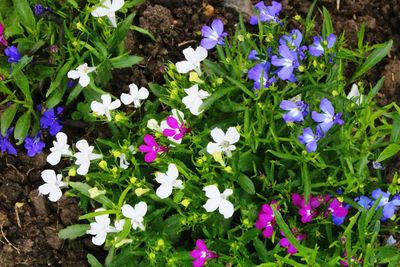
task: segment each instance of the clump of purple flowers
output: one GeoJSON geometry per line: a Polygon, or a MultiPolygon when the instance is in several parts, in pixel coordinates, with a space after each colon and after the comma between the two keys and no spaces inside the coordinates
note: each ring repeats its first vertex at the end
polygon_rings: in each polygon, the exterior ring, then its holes
{"type": "Polygon", "coordinates": [[[293,205],[298,207],[299,209],[298,213],[301,217],[301,221],[302,223],[306,223],[311,222],[313,218],[319,214],[318,209],[321,205],[322,204],[326,203],[329,201],[330,197],[329,195],[323,196],[310,196],[310,198],[308,202],[306,202],[304,197],[296,193],[292,193],[292,201],[293,205]]]}
{"type": "Polygon", "coordinates": [[[201,46],[205,48],[206,49],[210,49],[214,48],[217,44],[220,45],[224,45],[224,37],[228,35],[224,30],[224,26],[221,20],[220,19],[216,19],[212,21],[211,27],[207,26],[203,26],[201,30],[202,36],[204,37],[201,41],[201,46]]]}
{"type": "MultiPolygon", "coordinates": [[[[255,227],[258,229],[263,231],[262,233],[265,238],[269,238],[272,237],[274,231],[274,227],[276,224],[275,216],[271,207],[269,204],[263,204],[261,209],[258,215],[258,219],[255,223],[255,227]]],[[[271,204],[272,205],[276,203],[276,201],[272,201],[271,204]]],[[[279,209],[279,206],[277,206],[277,209],[279,209]]]]}
{"type": "Polygon", "coordinates": [[[281,4],[273,0],[271,6],[265,6],[264,1],[261,1],[254,5],[254,6],[260,14],[257,16],[251,16],[250,20],[250,24],[253,25],[258,25],[258,22],[270,22],[270,21],[274,22],[278,22],[279,20],[278,16],[282,8],[281,4]]]}
{"type": "Polygon", "coordinates": [[[217,258],[219,256],[218,255],[208,249],[204,241],[200,239],[199,238],[196,242],[196,248],[190,252],[190,256],[194,259],[193,263],[192,263],[194,267],[200,267],[204,266],[208,258],[209,259],[217,258]]]}
{"type": "Polygon", "coordinates": [[[63,110],[63,108],[61,107],[55,107],[57,108],[52,108],[45,111],[40,119],[40,126],[44,129],[48,129],[51,136],[55,136],[58,132],[60,132],[63,126],[62,126],[60,122],[59,117],[63,110]]]}
{"type": "Polygon", "coordinates": [[[390,192],[385,192],[379,188],[372,191],[371,195],[372,199],[366,196],[361,196],[356,198],[355,201],[361,206],[366,209],[368,209],[372,207],[376,201],[380,198],[380,200],[377,206],[377,210],[378,209],[382,207],[382,216],[380,220],[385,221],[393,217],[395,213],[398,209],[400,206],[400,195],[396,193],[390,201],[390,196],[391,196],[390,192]]]}
{"type": "Polygon", "coordinates": [[[7,152],[12,155],[16,156],[17,155],[17,151],[16,150],[9,140],[9,138],[12,132],[13,132],[13,128],[9,128],[4,137],[0,132],[0,151],[4,153],[7,152]]]}

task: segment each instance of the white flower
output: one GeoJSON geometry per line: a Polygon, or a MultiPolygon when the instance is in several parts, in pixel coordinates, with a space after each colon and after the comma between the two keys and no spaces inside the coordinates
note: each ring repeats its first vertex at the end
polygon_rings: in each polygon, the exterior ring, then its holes
{"type": "Polygon", "coordinates": [[[95,69],[95,67],[88,67],[87,63],[84,63],[76,68],[76,70],[70,70],[67,75],[68,78],[74,79],[74,80],[79,78],[79,83],[82,87],[86,87],[90,82],[90,78],[88,75],[89,73],[94,71],[95,69]]]}
{"type": "MultiPolygon", "coordinates": [[[[117,231],[114,227],[110,226],[110,221],[108,213],[103,215],[95,216],[95,222],[90,223],[90,229],[85,233],[93,235],[92,240],[93,244],[99,246],[103,244],[105,242],[107,234],[108,233],[117,231]]],[[[95,212],[105,211],[105,209],[101,208],[100,209],[96,209],[95,212]]]]}
{"type": "Polygon", "coordinates": [[[176,66],[178,73],[187,73],[192,70],[195,70],[200,76],[201,72],[200,67],[200,62],[207,58],[207,53],[208,53],[206,49],[200,46],[198,46],[195,51],[192,47],[189,47],[183,50],[183,54],[184,54],[186,60],[185,61],[181,61],[176,63],[176,66]]]}
{"type": "Polygon", "coordinates": [[[147,212],[147,204],[142,201],[137,204],[136,204],[134,208],[130,205],[129,204],[125,204],[122,208],[122,214],[126,217],[130,219],[131,219],[132,228],[135,230],[138,228],[142,229],[140,230],[145,230],[145,228],[143,224],[143,218],[144,216],[147,212]]]}
{"type": "Polygon", "coordinates": [[[62,181],[62,175],[60,174],[56,174],[54,170],[48,169],[43,171],[42,170],[41,176],[45,183],[38,188],[40,194],[46,195],[50,195],[48,197],[50,201],[55,202],[59,200],[61,198],[62,194],[60,187],[63,187],[67,185],[66,183],[62,181]]]}
{"type": "Polygon", "coordinates": [[[162,131],[158,122],[154,119],[149,119],[147,123],[147,128],[149,128],[151,130],[159,132],[163,132],[162,131]]]}
{"type": "Polygon", "coordinates": [[[116,220],[114,224],[115,226],[116,231],[118,232],[122,231],[126,220],[124,219],[120,219],[122,220],[116,220]]]}
{"type": "MultiPolygon", "coordinates": [[[[172,116],[179,124],[180,125],[185,124],[184,116],[183,112],[180,111],[176,109],[172,109],[172,116]]],[[[172,130],[176,132],[176,134],[179,134],[182,130],[178,128],[172,128],[168,125],[167,120],[163,120],[160,124],[160,132],[164,131],[166,129],[172,130]]],[[[174,136],[168,136],[167,138],[171,141],[172,141],[179,144],[182,142],[182,138],[181,138],[177,140],[172,137],[174,136]]]]}
{"type": "Polygon", "coordinates": [[[93,146],[89,146],[88,142],[84,139],[82,139],[76,143],[76,148],[81,152],[78,152],[73,155],[76,159],[75,163],[76,165],[80,165],[78,169],[77,168],[77,173],[80,175],[86,175],[88,172],[90,165],[90,161],[101,158],[103,156],[101,155],[92,153],[94,148],[93,146]]]}
{"type": "Polygon", "coordinates": [[[72,154],[71,149],[70,151],[69,146],[67,143],[67,136],[64,132],[61,132],[57,133],[56,138],[57,141],[53,141],[53,146],[54,147],[50,148],[51,153],[47,156],[47,162],[54,166],[55,165],[59,163],[61,159],[61,156],[71,156],[72,154]]]}
{"type": "Polygon", "coordinates": [[[120,98],[123,104],[128,105],[132,103],[133,102],[134,103],[134,107],[137,108],[141,106],[140,100],[144,100],[148,98],[149,94],[149,92],[146,88],[142,87],[139,90],[138,87],[134,84],[133,83],[129,85],[130,90],[130,94],[122,93],[120,98]]]}
{"type": "Polygon", "coordinates": [[[218,189],[215,185],[210,185],[203,188],[203,191],[205,191],[205,195],[209,198],[206,203],[206,204],[202,206],[205,208],[207,212],[212,212],[218,209],[219,213],[223,215],[225,219],[229,218],[233,215],[234,209],[234,208],[233,204],[229,201],[226,199],[233,193],[232,189],[227,189],[221,194],[218,189]]]}
{"type": "Polygon", "coordinates": [[[231,151],[235,150],[236,148],[235,143],[239,141],[240,137],[240,135],[236,129],[235,127],[229,127],[226,133],[226,134],[219,128],[215,128],[211,131],[211,135],[215,143],[211,142],[208,143],[207,148],[207,152],[212,155],[217,152],[222,152],[226,154],[229,158],[231,155],[231,151]]]}
{"type": "Polygon", "coordinates": [[[353,100],[357,105],[361,105],[364,99],[364,96],[360,94],[358,87],[355,83],[352,86],[351,90],[347,96],[347,99],[353,100]]]}
{"type": "Polygon", "coordinates": [[[111,0],[105,0],[93,11],[90,13],[95,17],[100,17],[107,16],[109,19],[113,27],[117,27],[115,12],[122,8],[124,4],[124,0],[113,0],[111,3],[111,0]]]}
{"type": "Polygon", "coordinates": [[[112,100],[110,95],[106,94],[105,94],[101,96],[102,102],[103,103],[101,103],[97,101],[92,101],[91,106],[92,111],[96,112],[97,114],[101,116],[105,115],[107,117],[108,121],[111,121],[111,118],[110,111],[118,108],[122,105],[121,104],[120,100],[110,101],[112,100]]]}
{"type": "Polygon", "coordinates": [[[119,165],[120,163],[120,168],[125,169],[127,169],[129,166],[130,165],[126,158],[126,154],[122,153],[121,153],[119,157],[120,158],[119,165]]]}
{"type": "Polygon", "coordinates": [[[157,173],[156,176],[156,181],[161,184],[156,191],[156,195],[162,199],[169,197],[172,193],[173,188],[183,189],[182,182],[182,180],[177,180],[179,173],[177,168],[175,164],[169,164],[167,173],[157,173]]]}
{"type": "Polygon", "coordinates": [[[390,235],[387,240],[387,245],[392,246],[394,246],[397,242],[397,240],[392,236],[394,235],[390,235]]]}
{"type": "Polygon", "coordinates": [[[210,94],[207,92],[203,90],[199,90],[198,85],[196,84],[189,88],[183,90],[186,92],[187,96],[185,96],[182,100],[183,104],[185,104],[186,108],[188,108],[193,115],[199,115],[201,112],[199,110],[200,107],[203,102],[203,99],[207,98],[210,94]]]}

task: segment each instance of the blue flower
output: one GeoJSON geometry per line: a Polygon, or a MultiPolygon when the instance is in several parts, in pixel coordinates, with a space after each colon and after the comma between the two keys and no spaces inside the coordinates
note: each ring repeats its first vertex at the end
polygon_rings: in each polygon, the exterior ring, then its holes
{"type": "Polygon", "coordinates": [[[21,56],[16,46],[10,46],[4,50],[5,55],[8,57],[8,62],[11,63],[18,63],[21,58],[21,56]]]}
{"type": "Polygon", "coordinates": [[[372,206],[373,202],[371,199],[366,196],[361,196],[354,199],[360,206],[361,206],[365,209],[368,209],[372,206]]]}
{"type": "Polygon", "coordinates": [[[287,100],[283,100],[280,104],[281,109],[289,111],[289,112],[283,115],[283,118],[286,123],[293,122],[298,122],[303,121],[305,116],[309,113],[309,105],[303,101],[296,101],[295,103],[291,101],[287,100]]]}
{"type": "Polygon", "coordinates": [[[303,36],[301,32],[297,29],[293,29],[290,34],[282,36],[279,40],[280,45],[287,45],[291,48],[294,48],[299,49],[302,41],[303,36]]]}
{"type": "Polygon", "coordinates": [[[45,11],[45,7],[44,9],[43,5],[39,4],[35,4],[37,5],[34,5],[33,10],[36,16],[40,15],[41,14],[45,11]]]}
{"type": "Polygon", "coordinates": [[[227,36],[227,32],[223,32],[224,28],[224,26],[221,20],[220,19],[216,19],[212,22],[211,27],[207,26],[203,26],[201,30],[203,38],[201,41],[201,46],[207,49],[211,49],[215,47],[217,44],[222,45],[224,45],[224,37],[227,36]]]}
{"type": "Polygon", "coordinates": [[[58,107],[56,108],[52,108],[45,111],[40,119],[40,124],[43,130],[44,129],[49,129],[49,132],[51,136],[55,136],[61,130],[63,126],[61,125],[58,117],[64,109],[62,107],[58,107]]]}
{"type": "Polygon", "coordinates": [[[25,138],[25,141],[24,146],[27,151],[27,155],[30,157],[32,157],[38,154],[42,153],[43,148],[45,147],[45,143],[40,140],[41,138],[41,133],[40,130],[36,136],[32,138],[28,136],[28,137],[25,138]]]}
{"type": "Polygon", "coordinates": [[[324,135],[322,131],[319,127],[317,127],[315,135],[313,132],[311,128],[309,127],[308,127],[304,129],[302,135],[299,135],[298,138],[299,142],[306,146],[306,150],[309,152],[313,152],[316,151],[317,147],[317,143],[324,135]]]}
{"type": "MultiPolygon", "coordinates": [[[[322,55],[324,52],[324,48],[322,45],[323,40],[321,37],[315,36],[314,39],[313,44],[309,46],[309,53],[314,56],[318,57],[322,55]]],[[[333,47],[336,41],[336,37],[334,34],[330,34],[327,39],[326,43],[326,47],[329,49],[333,47]]]]}
{"type": "Polygon", "coordinates": [[[288,80],[292,82],[296,81],[296,79],[293,73],[295,69],[297,69],[299,66],[298,58],[297,53],[289,49],[289,47],[285,44],[281,45],[280,45],[278,50],[281,57],[282,58],[278,58],[276,55],[272,56],[271,61],[272,65],[279,67],[278,74],[279,78],[283,80],[288,80]]]}
{"type": "Polygon", "coordinates": [[[265,6],[264,1],[260,1],[254,6],[258,11],[259,12],[259,16],[251,16],[250,20],[250,24],[253,25],[257,25],[258,23],[258,19],[262,22],[267,22],[271,21],[275,22],[279,21],[278,16],[282,8],[282,6],[280,3],[273,1],[271,6],[265,6]]]}
{"type": "Polygon", "coordinates": [[[400,205],[400,195],[396,194],[390,202],[389,200],[390,196],[390,192],[385,192],[380,189],[377,189],[372,192],[372,198],[376,200],[380,197],[381,197],[380,201],[377,207],[377,208],[382,207],[383,207],[383,215],[381,219],[383,221],[385,221],[391,218],[400,205]]]}
{"type": "Polygon", "coordinates": [[[253,60],[255,61],[260,60],[258,53],[256,50],[251,50],[249,53],[248,58],[249,60],[253,60]]]}
{"type": "Polygon", "coordinates": [[[253,88],[256,89],[260,89],[261,87],[261,82],[262,84],[262,88],[266,88],[270,86],[270,85],[277,80],[274,78],[269,79],[268,77],[268,73],[270,68],[270,63],[268,62],[263,62],[265,63],[260,63],[255,65],[254,67],[249,70],[248,74],[248,78],[254,81],[254,85],[253,88]]]}
{"type": "Polygon", "coordinates": [[[320,122],[319,126],[323,131],[325,133],[335,124],[343,125],[344,121],[341,118],[342,113],[338,113],[336,114],[334,113],[334,109],[331,103],[328,99],[324,98],[322,98],[320,104],[320,109],[325,113],[318,113],[315,111],[312,112],[312,119],[316,122],[320,122]]]}
{"type": "Polygon", "coordinates": [[[2,136],[1,132],[0,135],[0,151],[3,152],[7,152],[12,155],[16,156],[17,155],[17,151],[8,139],[13,130],[13,128],[9,128],[7,131],[5,136],[2,136]]]}

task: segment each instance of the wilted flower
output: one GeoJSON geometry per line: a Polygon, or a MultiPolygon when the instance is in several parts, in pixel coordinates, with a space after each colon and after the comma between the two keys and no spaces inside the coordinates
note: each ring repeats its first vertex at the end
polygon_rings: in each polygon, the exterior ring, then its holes
{"type": "Polygon", "coordinates": [[[312,118],[315,122],[319,122],[318,126],[321,128],[324,133],[328,132],[328,131],[334,124],[343,125],[344,123],[345,122],[341,119],[342,113],[335,113],[334,109],[331,103],[328,99],[324,98],[320,100],[320,109],[325,113],[319,113],[315,111],[312,112],[312,118]]]}
{"type": "Polygon", "coordinates": [[[76,68],[75,70],[70,70],[67,74],[68,78],[74,79],[79,79],[79,83],[82,87],[86,87],[90,82],[90,76],[89,78],[88,74],[94,71],[95,69],[95,67],[88,67],[88,65],[89,64],[85,63],[76,68]]]}
{"type": "Polygon", "coordinates": [[[215,47],[217,44],[222,45],[224,45],[224,37],[228,34],[222,30],[224,30],[224,26],[221,20],[220,19],[216,19],[212,21],[211,27],[207,26],[203,26],[201,30],[202,34],[204,38],[201,41],[201,46],[207,49],[211,49],[215,47]]]}
{"type": "Polygon", "coordinates": [[[128,105],[132,103],[134,103],[134,107],[137,108],[141,106],[141,104],[140,100],[144,100],[148,98],[149,94],[149,92],[146,88],[142,87],[139,90],[136,84],[133,83],[129,85],[130,92],[128,93],[130,94],[122,93],[120,98],[122,103],[126,105],[128,105]]]}
{"type": "Polygon", "coordinates": [[[119,164],[120,168],[125,169],[127,169],[129,166],[130,165],[126,158],[126,154],[125,153],[121,153],[119,157],[120,161],[119,159],[119,164]]]}
{"type": "Polygon", "coordinates": [[[182,100],[183,104],[188,108],[193,115],[198,115],[203,111],[198,111],[203,102],[203,99],[207,98],[210,94],[207,92],[203,90],[199,89],[197,84],[196,84],[191,87],[187,89],[184,89],[187,95],[182,100]]]}
{"type": "Polygon", "coordinates": [[[99,115],[101,116],[105,115],[108,121],[111,121],[111,116],[110,111],[114,110],[120,107],[121,103],[119,99],[112,101],[111,97],[109,94],[105,94],[101,96],[102,102],[103,103],[96,101],[92,101],[91,106],[90,104],[91,109],[99,115]]]}
{"type": "Polygon", "coordinates": [[[12,45],[13,46],[10,46],[5,49],[4,50],[5,55],[8,57],[8,62],[11,63],[18,63],[20,61],[21,57],[21,56],[17,47],[12,45]]]}
{"type": "Polygon", "coordinates": [[[351,90],[347,96],[347,99],[353,100],[357,105],[361,105],[364,99],[364,96],[360,94],[357,84],[354,83],[352,86],[351,90]]]}
{"type": "MultiPolygon", "coordinates": [[[[113,232],[117,232],[117,231],[114,227],[110,226],[111,221],[110,221],[108,213],[103,215],[95,216],[95,222],[90,223],[90,228],[91,229],[87,230],[87,234],[89,234],[93,235],[92,240],[93,244],[97,245],[98,246],[102,245],[105,241],[106,239],[107,233],[113,232]]],[[[98,212],[105,211],[105,209],[101,208],[100,209],[96,209],[95,212],[98,212]]]]}
{"type": "Polygon", "coordinates": [[[309,105],[303,101],[296,101],[295,103],[291,101],[287,100],[283,100],[280,104],[280,108],[289,112],[283,115],[283,118],[286,123],[293,122],[300,122],[304,120],[304,117],[308,115],[309,111],[309,105]]]}
{"type": "Polygon", "coordinates": [[[177,62],[176,65],[177,71],[182,74],[184,73],[188,73],[189,71],[194,70],[200,75],[201,74],[200,63],[202,61],[206,58],[208,53],[206,49],[201,46],[198,46],[195,51],[192,47],[189,47],[183,50],[183,54],[184,54],[186,60],[184,61],[177,62]]]}
{"type": "Polygon", "coordinates": [[[7,152],[12,155],[16,156],[17,155],[17,151],[16,150],[9,140],[9,138],[12,132],[13,132],[13,128],[9,128],[4,137],[0,132],[0,149],[3,153],[7,152]]]}
{"type": "Polygon", "coordinates": [[[117,27],[115,12],[122,8],[124,4],[124,0],[113,0],[111,3],[111,0],[104,0],[95,10],[90,13],[95,17],[100,17],[107,16],[109,19],[113,27],[117,27]]]}
{"type": "Polygon", "coordinates": [[[240,138],[240,134],[238,132],[235,127],[229,127],[225,134],[222,129],[218,128],[214,128],[211,132],[212,139],[216,142],[209,142],[207,146],[207,152],[212,155],[217,152],[222,152],[226,154],[229,158],[231,155],[231,151],[235,150],[237,148],[234,144],[238,142],[240,138]]]}
{"type": "Polygon", "coordinates": [[[43,148],[45,147],[45,143],[41,141],[41,131],[39,131],[36,136],[32,137],[28,136],[26,137],[24,142],[24,146],[27,151],[27,155],[30,157],[32,157],[38,154],[42,153],[43,148]]]}
{"type": "Polygon", "coordinates": [[[264,1],[259,1],[254,7],[258,10],[259,14],[258,16],[251,16],[250,20],[250,24],[253,25],[257,25],[258,21],[263,22],[267,22],[271,21],[275,22],[279,21],[278,16],[282,8],[281,4],[275,1],[272,1],[272,5],[270,6],[265,6],[264,1]]]}
{"type": "Polygon", "coordinates": [[[40,194],[46,195],[50,195],[48,197],[50,201],[55,202],[59,200],[62,196],[62,192],[60,188],[65,186],[68,184],[62,181],[62,175],[60,174],[56,174],[54,170],[48,169],[41,172],[41,176],[45,183],[38,188],[40,194]]]}
{"type": "Polygon", "coordinates": [[[203,240],[200,239],[196,241],[196,248],[190,252],[190,256],[194,259],[193,263],[193,267],[201,267],[205,265],[207,259],[211,259],[219,257],[216,254],[209,250],[203,240]]]}
{"type": "MultiPolygon", "coordinates": [[[[314,56],[318,57],[322,55],[324,52],[324,48],[321,43],[325,41],[320,37],[316,36],[315,35],[313,44],[309,46],[309,53],[314,56]]],[[[334,34],[330,34],[327,39],[326,43],[326,47],[329,49],[333,47],[336,41],[336,37],[334,34]]]]}
{"type": "Polygon", "coordinates": [[[63,110],[63,108],[62,107],[58,107],[56,108],[52,108],[45,111],[40,119],[40,126],[44,129],[49,129],[49,132],[51,136],[55,136],[61,130],[63,126],[62,126],[58,117],[59,117],[63,110]]]}
{"type": "Polygon", "coordinates": [[[134,208],[131,205],[127,204],[123,205],[121,209],[122,209],[122,213],[125,217],[130,219],[131,221],[132,229],[136,230],[138,228],[142,230],[144,232],[145,228],[143,224],[143,217],[146,215],[147,211],[147,204],[142,201],[137,204],[136,204],[134,208]]]}
{"type": "Polygon", "coordinates": [[[317,147],[317,143],[324,135],[324,134],[320,128],[321,127],[317,127],[316,129],[316,133],[314,134],[311,128],[312,127],[308,127],[304,129],[302,135],[299,135],[298,138],[299,142],[306,146],[306,150],[309,152],[313,152],[316,151],[317,147]]]}
{"type": "Polygon", "coordinates": [[[203,188],[203,191],[205,191],[205,195],[209,198],[206,203],[206,204],[202,206],[205,208],[207,212],[212,212],[218,209],[219,213],[223,215],[225,219],[230,218],[233,214],[234,210],[234,206],[231,202],[227,200],[228,197],[233,194],[233,190],[231,189],[225,189],[225,191],[221,194],[217,186],[213,185],[210,185],[203,188]]]}
{"type": "Polygon", "coordinates": [[[61,132],[57,133],[56,138],[57,141],[53,141],[53,146],[54,147],[50,148],[51,153],[47,156],[47,162],[54,166],[55,165],[59,163],[61,159],[61,156],[72,156],[72,153],[67,142],[67,136],[64,132],[61,132]]]}
{"type": "Polygon", "coordinates": [[[139,151],[146,154],[145,155],[144,160],[148,163],[153,162],[156,158],[158,153],[161,153],[166,151],[168,149],[164,147],[159,145],[156,141],[152,135],[146,134],[144,137],[144,139],[145,145],[140,145],[139,147],[139,151]]]}
{"type": "Polygon", "coordinates": [[[79,167],[76,172],[80,175],[86,175],[88,172],[90,165],[90,161],[98,159],[102,157],[102,155],[93,153],[94,147],[89,145],[88,143],[84,138],[76,143],[76,148],[80,151],[78,152],[77,152],[73,155],[76,159],[75,164],[80,166],[79,167]]]}
{"type": "Polygon", "coordinates": [[[172,193],[173,188],[183,189],[182,182],[182,180],[178,180],[179,173],[177,168],[175,164],[168,164],[168,169],[166,173],[159,173],[161,172],[156,173],[156,181],[161,184],[156,191],[156,195],[162,199],[169,197],[172,193]]]}
{"type": "Polygon", "coordinates": [[[394,235],[390,235],[387,240],[386,242],[388,244],[386,245],[393,246],[397,243],[397,240],[392,236],[394,235]]]}

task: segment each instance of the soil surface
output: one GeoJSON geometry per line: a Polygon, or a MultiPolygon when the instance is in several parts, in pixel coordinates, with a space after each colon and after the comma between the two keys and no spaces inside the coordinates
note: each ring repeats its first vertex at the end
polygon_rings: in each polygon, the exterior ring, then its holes
{"type": "MultiPolygon", "coordinates": [[[[90,237],[71,241],[60,240],[57,235],[59,230],[78,221],[80,211],[77,200],[63,197],[58,203],[54,204],[38,194],[37,187],[42,184],[40,173],[46,167],[45,154],[30,158],[19,152],[18,157],[0,155],[0,267],[29,266],[67,266],[82,267],[87,266],[86,253],[101,255],[101,250],[91,244],[90,237]]],[[[188,46],[198,46],[201,26],[210,22],[215,18],[219,18],[225,23],[227,32],[232,33],[240,11],[246,15],[252,10],[240,0],[149,0],[138,8],[136,24],[150,31],[154,35],[156,42],[138,32],[129,32],[126,41],[126,47],[134,53],[145,57],[143,63],[130,69],[115,72],[111,90],[127,90],[128,85],[133,82],[144,87],[150,82],[163,83],[164,64],[169,61],[175,62],[183,59],[182,50],[188,46]]],[[[357,31],[362,23],[366,23],[366,42],[371,44],[393,40],[394,46],[389,57],[368,73],[366,81],[374,84],[383,74],[386,78],[384,86],[377,97],[380,104],[385,104],[391,101],[399,102],[400,82],[400,0],[341,0],[339,7],[336,0],[321,0],[317,6],[318,22],[322,21],[320,17],[321,6],[325,6],[330,11],[336,35],[345,30],[348,47],[357,47],[357,31]]],[[[297,15],[305,16],[312,1],[296,0],[283,0],[282,16],[292,17],[297,15]]],[[[399,166],[394,165],[392,169],[399,170],[399,166]]]]}

